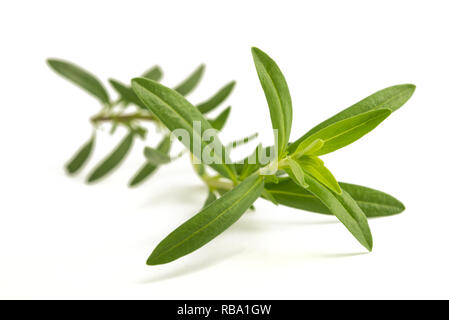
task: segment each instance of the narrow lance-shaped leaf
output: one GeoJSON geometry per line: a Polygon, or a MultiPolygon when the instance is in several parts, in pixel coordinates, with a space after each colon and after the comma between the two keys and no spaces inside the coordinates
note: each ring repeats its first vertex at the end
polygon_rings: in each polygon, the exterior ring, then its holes
{"type": "Polygon", "coordinates": [[[315,140],[303,149],[298,148],[293,154],[292,157],[300,158],[301,156],[306,155],[311,155],[315,154],[322,148],[324,144],[324,140],[320,139],[317,139],[315,140]]]}
{"type": "Polygon", "coordinates": [[[217,197],[214,192],[209,190],[207,199],[206,200],[203,206],[203,208],[205,208],[216,200],[217,200],[217,197]]]}
{"type": "Polygon", "coordinates": [[[407,102],[414,92],[416,88],[414,84],[403,84],[386,88],[375,93],[362,100],[324,121],[313,128],[304,135],[289,146],[289,153],[293,152],[298,146],[299,144],[310,136],[322,129],[325,128],[334,123],[369,111],[377,110],[383,108],[387,108],[394,112],[407,102]]]}
{"type": "Polygon", "coordinates": [[[333,175],[324,165],[323,161],[317,157],[313,156],[304,156],[299,159],[299,163],[304,170],[316,179],[321,183],[333,191],[338,194],[343,193],[337,181],[333,175]]]}
{"type": "Polygon", "coordinates": [[[285,79],[281,71],[277,65],[267,54],[256,48],[252,48],[253,57],[257,72],[268,103],[273,130],[277,131],[277,140],[275,134],[275,145],[277,146],[278,154],[279,155],[283,154],[288,142],[290,134],[292,121],[292,103],[288,87],[285,79]]]}
{"type": "Polygon", "coordinates": [[[217,92],[217,93],[207,100],[197,105],[198,110],[202,113],[204,114],[209,112],[213,110],[217,107],[229,96],[232,91],[234,87],[236,82],[235,81],[231,81],[230,83],[226,85],[217,92]]]}
{"type": "Polygon", "coordinates": [[[329,211],[338,218],[359,242],[370,251],[372,250],[373,242],[371,233],[366,216],[357,204],[355,200],[344,190],[340,196],[336,194],[317,181],[317,180],[306,173],[305,177],[307,185],[309,185],[308,190],[323,202],[322,203],[329,209],[329,211]]]}
{"type": "Polygon", "coordinates": [[[175,91],[151,80],[140,78],[132,80],[132,87],[136,94],[143,102],[165,125],[171,131],[182,129],[188,133],[188,137],[180,140],[198,159],[203,159],[203,151],[208,148],[210,143],[203,138],[203,133],[207,130],[213,140],[214,148],[215,152],[210,155],[210,166],[220,174],[235,181],[236,177],[235,168],[226,154],[225,149],[211,125],[197,109],[181,95],[175,91]]]}
{"type": "Polygon", "coordinates": [[[156,81],[160,81],[162,78],[163,74],[162,69],[158,66],[154,66],[142,74],[142,77],[156,81]]]}
{"type": "Polygon", "coordinates": [[[294,182],[306,188],[308,187],[307,183],[305,182],[305,178],[304,171],[296,160],[287,157],[287,162],[288,166],[289,167],[284,169],[294,182]]]}
{"type": "Polygon", "coordinates": [[[92,135],[91,139],[85,144],[80,148],[70,161],[66,164],[66,169],[69,174],[73,174],[77,172],[87,161],[92,152],[95,142],[95,135],[92,135]]]}
{"type": "MultiPolygon", "coordinates": [[[[405,210],[405,206],[398,200],[392,196],[381,191],[366,187],[347,183],[339,182],[340,187],[348,193],[357,203],[360,208],[361,208],[368,218],[389,216],[401,213],[405,210]]],[[[318,213],[332,215],[328,208],[315,196],[306,189],[298,185],[288,177],[280,178],[278,183],[265,183],[265,188],[276,200],[279,204],[290,207],[318,213]]]]}
{"type": "Polygon", "coordinates": [[[141,108],[147,110],[146,108],[131,88],[118,81],[113,79],[109,79],[109,82],[114,89],[118,92],[124,102],[131,103],[132,103],[141,108]]]}
{"type": "Polygon", "coordinates": [[[312,143],[318,139],[324,140],[323,146],[316,151],[313,155],[323,155],[334,151],[352,143],[359,139],[379,125],[384,120],[391,114],[391,110],[387,109],[380,109],[360,114],[356,116],[334,123],[330,126],[326,127],[310,136],[306,139],[298,146],[297,150],[302,150],[307,148],[312,143]]]}
{"type": "Polygon", "coordinates": [[[210,123],[213,128],[217,130],[221,131],[226,123],[230,113],[231,109],[231,107],[229,106],[218,115],[215,119],[209,120],[210,123]]]}
{"type": "Polygon", "coordinates": [[[91,183],[103,177],[110,172],[120,164],[128,153],[132,145],[134,137],[134,133],[130,132],[110,154],[95,168],[88,178],[87,182],[91,183]]]}
{"type": "MultiPolygon", "coordinates": [[[[159,167],[147,161],[138,171],[129,183],[129,186],[132,187],[136,186],[141,183],[146,179],[159,167]]],[[[171,146],[170,136],[168,134],[159,144],[156,149],[160,152],[165,153],[163,154],[168,154],[169,151],[171,146]]]]}
{"type": "Polygon", "coordinates": [[[159,165],[169,163],[172,159],[166,154],[150,147],[145,147],[144,152],[145,157],[146,157],[148,162],[154,165],[159,165]]]}
{"type": "Polygon", "coordinates": [[[173,89],[184,96],[190,93],[198,84],[204,72],[205,66],[206,65],[200,65],[191,75],[180,84],[173,89]]]}
{"type": "Polygon", "coordinates": [[[227,229],[240,218],[243,214],[255,201],[260,195],[263,189],[263,181],[260,176],[254,175],[245,180],[232,190],[226,193],[220,198],[209,205],[192,218],[185,222],[166,237],[154,250],[147,261],[147,265],[154,265],[168,263],[192,252],[203,246],[227,229]]]}
{"type": "Polygon", "coordinates": [[[48,59],[47,61],[50,67],[56,72],[65,78],[69,80],[87,91],[91,94],[98,98],[102,102],[108,104],[109,102],[109,97],[104,87],[101,83],[97,78],[87,71],[78,66],[66,61],[55,59],[48,59]]]}

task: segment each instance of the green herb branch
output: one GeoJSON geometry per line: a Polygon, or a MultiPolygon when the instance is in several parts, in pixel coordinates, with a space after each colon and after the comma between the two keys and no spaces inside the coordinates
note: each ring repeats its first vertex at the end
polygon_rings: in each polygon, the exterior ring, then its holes
{"type": "MultiPolygon", "coordinates": [[[[243,145],[257,137],[257,134],[225,144],[221,142],[218,132],[209,133],[209,129],[222,129],[229,114],[229,108],[225,109],[216,119],[207,119],[204,114],[218,106],[232,91],[235,82],[228,83],[208,100],[196,105],[191,104],[184,96],[197,82],[204,67],[200,67],[182,84],[172,89],[160,84],[157,79],[143,76],[133,79],[130,87],[110,83],[121,95],[120,101],[126,104],[134,102],[141,109],[131,114],[109,113],[111,109],[108,96],[93,80],[85,75],[81,76],[65,75],[96,96],[106,106],[103,112],[90,119],[95,124],[107,121],[127,125],[136,121],[152,121],[163,126],[173,134],[180,129],[187,133],[190,139],[180,139],[190,156],[193,168],[209,190],[207,198],[201,210],[177,228],[158,244],[147,260],[148,265],[165,264],[178,259],[202,247],[223,232],[240,218],[260,197],[275,204],[322,214],[333,215],[337,217],[357,241],[369,251],[373,249],[373,239],[367,218],[391,216],[402,212],[405,208],[401,202],[392,196],[381,191],[354,184],[339,182],[325,165],[320,156],[336,151],[358,140],[375,128],[408,101],[416,87],[411,84],[397,85],[380,90],[315,126],[304,135],[290,142],[293,117],[292,101],[286,80],[275,61],[260,49],[252,48],[252,53],[258,77],[267,101],[274,137],[274,145],[264,147],[260,143],[250,155],[240,161],[232,162],[229,155],[231,149],[243,145]],[[191,143],[194,136],[201,137],[197,148],[191,143]]],[[[156,148],[145,147],[144,154],[147,161],[129,185],[138,184],[160,165],[173,161],[168,154],[171,143],[170,135],[164,132],[164,137],[156,148]]],[[[76,172],[92,149],[93,137],[67,166],[69,172],[76,172]]],[[[126,152],[133,138],[138,132],[138,127],[132,129],[125,139],[110,156],[112,164],[126,152]]],[[[58,68],[49,63],[59,73],[58,68]]]]}
{"type": "MultiPolygon", "coordinates": [[[[96,138],[96,129],[104,123],[111,123],[111,135],[119,125],[125,127],[129,132],[110,154],[105,157],[88,176],[86,182],[92,183],[104,178],[122,163],[130,151],[136,137],[146,139],[146,123],[153,123],[159,128],[163,126],[160,120],[152,114],[129,86],[114,79],[109,79],[109,83],[119,96],[116,100],[112,101],[104,85],[93,75],[88,71],[70,62],[58,59],[47,59],[48,65],[61,76],[75,84],[89,93],[100,102],[101,110],[89,119],[94,129],[91,137],[75,154],[66,166],[67,172],[72,175],[80,171],[87,162],[94,149],[96,138]],[[129,106],[133,106],[133,111],[129,112],[129,106]]],[[[205,114],[219,107],[231,93],[235,85],[233,80],[208,99],[198,104],[197,108],[205,114]]],[[[203,75],[205,69],[205,65],[201,65],[173,89],[183,95],[188,95],[197,87],[203,75]]],[[[129,185],[134,187],[140,184],[150,177],[159,166],[166,163],[154,164],[154,161],[148,160],[145,154],[149,147],[145,147],[144,154],[145,162],[131,179],[129,185]]],[[[171,147],[171,142],[167,137],[170,131],[164,128],[162,130],[163,136],[157,147],[158,151],[168,155],[171,147]]],[[[154,66],[142,74],[142,78],[160,81],[163,75],[162,69],[158,66],[154,66]]],[[[216,119],[210,119],[216,128],[221,130],[227,121],[231,108],[227,107],[216,119]]]]}

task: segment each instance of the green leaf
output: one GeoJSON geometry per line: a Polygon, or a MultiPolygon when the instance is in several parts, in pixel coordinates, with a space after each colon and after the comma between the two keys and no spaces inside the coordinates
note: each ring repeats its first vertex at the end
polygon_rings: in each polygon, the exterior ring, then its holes
{"type": "Polygon", "coordinates": [[[320,139],[317,139],[311,143],[303,149],[302,150],[299,146],[298,148],[292,155],[292,157],[300,158],[301,157],[304,155],[311,155],[315,154],[322,148],[324,144],[324,140],[320,139]]]}
{"type": "Polygon", "coordinates": [[[125,102],[132,103],[143,109],[147,110],[146,108],[131,88],[114,79],[109,79],[109,82],[111,85],[117,92],[125,102]]]}
{"type": "MultiPolygon", "coordinates": [[[[149,176],[159,167],[147,161],[138,171],[135,175],[131,180],[129,184],[130,188],[136,186],[141,183],[149,177],[149,176]]],[[[169,135],[166,135],[159,144],[156,149],[160,152],[165,153],[163,154],[168,154],[171,146],[171,140],[169,135]]]]}
{"type": "Polygon", "coordinates": [[[330,171],[325,167],[323,161],[316,157],[312,156],[304,156],[299,159],[299,162],[303,169],[320,182],[333,191],[338,194],[343,193],[337,181],[330,171]]]}
{"type": "Polygon", "coordinates": [[[349,193],[356,201],[359,206],[365,213],[369,218],[376,217],[380,217],[389,216],[401,213],[405,210],[405,206],[398,200],[392,196],[386,193],[370,188],[352,184],[340,182],[339,183],[342,189],[349,193]]]}
{"type": "Polygon", "coordinates": [[[150,147],[145,147],[144,152],[145,157],[146,157],[148,162],[154,165],[159,165],[169,163],[172,159],[166,154],[150,147]]]}
{"type": "Polygon", "coordinates": [[[328,208],[330,212],[338,218],[361,244],[370,251],[372,250],[373,243],[371,234],[367,219],[364,213],[353,198],[344,190],[341,195],[338,195],[328,189],[314,178],[306,173],[306,183],[309,185],[308,190],[323,202],[323,204],[328,208]]]}
{"type": "MultiPolygon", "coordinates": [[[[353,184],[339,182],[340,187],[345,191],[356,201],[358,205],[364,212],[368,218],[391,216],[403,212],[405,207],[401,202],[389,194],[370,188],[353,184]]],[[[288,177],[280,178],[278,183],[265,183],[265,188],[276,200],[279,204],[290,207],[323,214],[332,214],[326,206],[316,197],[304,188],[298,185],[288,177]]]]}
{"type": "Polygon", "coordinates": [[[229,116],[231,110],[231,106],[229,106],[218,115],[215,119],[209,120],[210,123],[213,128],[217,130],[221,131],[226,123],[229,116]]]}
{"type": "Polygon", "coordinates": [[[287,169],[285,170],[290,177],[291,177],[294,182],[306,188],[308,187],[307,183],[305,181],[304,171],[296,160],[290,158],[286,158],[289,168],[285,168],[287,169]]]}
{"type": "Polygon", "coordinates": [[[162,69],[158,66],[154,66],[142,74],[142,77],[145,78],[156,81],[160,81],[162,78],[163,74],[162,69]]]}
{"type": "Polygon", "coordinates": [[[56,72],[65,78],[71,81],[80,87],[84,89],[96,97],[102,102],[108,104],[109,102],[109,97],[104,87],[97,78],[87,71],[69,62],[57,59],[48,59],[47,62],[50,67],[56,72]]]}
{"type": "Polygon", "coordinates": [[[227,155],[225,148],[221,143],[216,133],[210,124],[204,117],[198,109],[191,104],[181,95],[175,91],[151,80],[140,78],[132,79],[132,87],[136,94],[144,103],[165,125],[171,131],[178,129],[185,129],[189,135],[188,139],[181,139],[181,142],[199,159],[203,162],[203,151],[207,149],[209,143],[203,139],[203,134],[207,129],[216,148],[211,157],[212,163],[206,163],[219,173],[226,177],[236,181],[236,174],[235,169],[227,155]],[[195,141],[195,146],[200,143],[199,148],[194,148],[194,140],[200,140],[200,142],[195,141]],[[201,127],[193,125],[195,121],[201,125],[201,127]]]}
{"type": "Polygon", "coordinates": [[[263,190],[261,194],[261,195],[264,199],[268,200],[277,206],[278,204],[279,206],[279,204],[275,198],[268,192],[265,190],[263,190]]]}
{"type": "Polygon", "coordinates": [[[216,200],[217,200],[217,197],[214,192],[213,192],[209,190],[208,196],[203,206],[203,210],[205,208],[216,200]]]}
{"type": "Polygon", "coordinates": [[[251,155],[239,161],[236,165],[236,170],[241,179],[243,179],[247,177],[260,168],[268,164],[274,157],[274,146],[264,147],[260,144],[259,144],[251,155]],[[263,159],[260,158],[260,155],[265,155],[267,156],[263,159]]]}
{"type": "Polygon", "coordinates": [[[349,107],[314,127],[299,139],[290,145],[288,149],[290,153],[296,149],[300,143],[315,133],[339,121],[370,111],[387,108],[394,112],[407,102],[414,92],[416,87],[412,84],[403,84],[386,88],[377,92],[349,107]]]}
{"type": "Polygon", "coordinates": [[[180,84],[173,89],[184,96],[190,93],[198,84],[204,72],[205,66],[206,65],[200,65],[191,75],[180,84]]]}
{"type": "Polygon", "coordinates": [[[379,125],[384,120],[391,114],[391,109],[380,109],[360,114],[334,123],[324,128],[310,136],[298,145],[297,150],[304,150],[311,144],[318,139],[324,140],[324,145],[313,154],[315,155],[323,155],[334,151],[352,143],[359,139],[379,125]]]}
{"type": "Polygon", "coordinates": [[[91,183],[103,177],[110,172],[120,164],[128,153],[132,145],[134,137],[134,133],[132,132],[127,135],[113,151],[95,168],[88,178],[87,182],[91,183]]]}
{"type": "Polygon", "coordinates": [[[254,175],[245,180],[232,190],[224,194],[223,196],[206,207],[196,215],[184,223],[167,236],[154,250],[147,261],[147,265],[156,265],[170,262],[188,254],[203,246],[223,232],[239,219],[243,214],[255,201],[260,195],[263,189],[263,181],[261,177],[254,175]]]}
{"type": "Polygon", "coordinates": [[[69,174],[73,174],[75,173],[85,164],[89,157],[92,152],[95,142],[95,135],[92,135],[91,139],[85,144],[83,145],[66,165],[66,169],[69,174]]]}
{"type": "Polygon", "coordinates": [[[278,131],[278,136],[275,142],[278,152],[278,157],[282,154],[287,146],[290,134],[292,121],[292,103],[288,87],[285,79],[281,71],[275,62],[266,54],[259,49],[253,47],[252,50],[253,57],[257,72],[269,106],[273,130],[278,131]]]}
{"type": "Polygon", "coordinates": [[[234,87],[236,82],[235,81],[231,81],[231,82],[223,87],[213,96],[204,102],[201,103],[197,105],[198,110],[202,113],[204,114],[211,111],[217,107],[229,96],[232,91],[234,87]]]}

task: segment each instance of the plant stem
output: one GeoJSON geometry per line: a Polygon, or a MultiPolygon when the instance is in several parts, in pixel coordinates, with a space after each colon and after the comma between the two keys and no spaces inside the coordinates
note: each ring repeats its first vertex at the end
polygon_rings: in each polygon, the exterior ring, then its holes
{"type": "Polygon", "coordinates": [[[209,188],[216,189],[230,190],[234,188],[234,184],[231,182],[222,181],[218,180],[215,178],[208,177],[204,177],[203,180],[209,187],[209,188]]]}
{"type": "Polygon", "coordinates": [[[146,115],[139,113],[134,113],[132,114],[127,114],[121,115],[113,114],[107,115],[103,114],[99,114],[95,116],[93,116],[90,120],[94,123],[111,121],[118,122],[126,123],[134,120],[153,121],[155,120],[155,117],[151,115],[146,115]]]}

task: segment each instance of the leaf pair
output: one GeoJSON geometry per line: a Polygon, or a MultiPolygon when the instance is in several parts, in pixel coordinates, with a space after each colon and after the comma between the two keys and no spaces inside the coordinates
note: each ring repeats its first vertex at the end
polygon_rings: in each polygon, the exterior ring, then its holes
{"type": "MultiPolygon", "coordinates": [[[[345,191],[356,201],[357,205],[361,208],[368,218],[391,216],[403,212],[405,208],[401,202],[392,196],[381,191],[353,184],[339,182],[340,187],[345,191]]],[[[277,183],[265,183],[265,189],[279,204],[298,209],[325,214],[332,214],[326,206],[322,203],[320,199],[313,195],[311,192],[295,183],[291,178],[280,178],[277,183]]]]}
{"type": "Polygon", "coordinates": [[[318,156],[332,152],[352,143],[360,138],[372,130],[376,127],[391,114],[391,110],[383,108],[376,110],[370,111],[333,123],[310,135],[299,144],[294,154],[297,153],[306,153],[318,156]],[[311,144],[317,141],[321,141],[320,147],[311,151],[310,148],[315,147],[311,144]]]}
{"type": "Polygon", "coordinates": [[[403,84],[401,85],[392,86],[381,90],[358,102],[350,107],[340,112],[328,119],[317,125],[296,141],[289,145],[288,149],[290,153],[294,152],[302,142],[321,130],[341,121],[355,117],[365,113],[381,109],[389,109],[392,113],[398,109],[408,101],[416,89],[415,85],[411,84],[403,84]]]}
{"type": "Polygon", "coordinates": [[[344,189],[340,195],[333,192],[324,186],[309,174],[305,174],[305,180],[308,185],[307,190],[316,196],[329,210],[333,214],[341,221],[352,234],[364,247],[370,251],[372,250],[373,242],[371,233],[366,216],[354,200],[344,189]]]}
{"type": "MultiPolygon", "coordinates": [[[[137,172],[134,177],[130,180],[129,186],[134,187],[141,183],[151,175],[158,167],[160,163],[152,159],[151,155],[145,154],[145,156],[149,158],[146,162],[137,172]]],[[[164,137],[155,150],[160,154],[164,155],[168,157],[168,155],[171,145],[170,136],[168,135],[164,137]]]]}
{"type": "MultiPolygon", "coordinates": [[[[119,165],[127,155],[132,145],[135,133],[132,131],[123,139],[113,151],[100,162],[88,177],[87,182],[92,183],[104,177],[119,165]]],[[[66,165],[66,169],[69,174],[74,174],[82,168],[92,153],[95,142],[95,135],[93,134],[90,140],[77,151],[74,156],[66,165]]]]}

